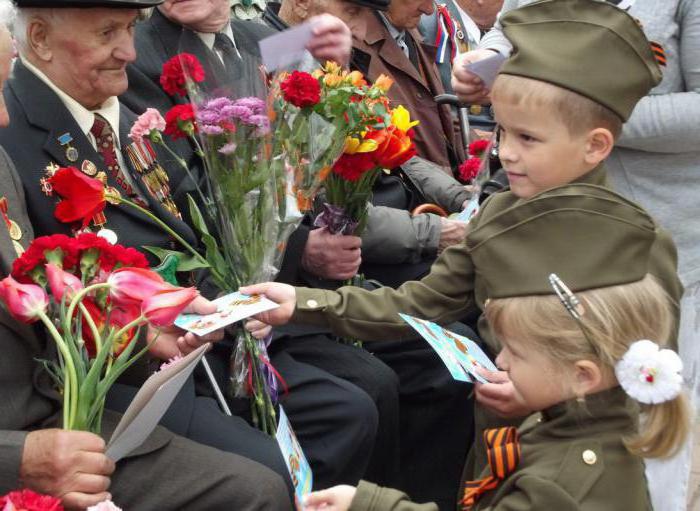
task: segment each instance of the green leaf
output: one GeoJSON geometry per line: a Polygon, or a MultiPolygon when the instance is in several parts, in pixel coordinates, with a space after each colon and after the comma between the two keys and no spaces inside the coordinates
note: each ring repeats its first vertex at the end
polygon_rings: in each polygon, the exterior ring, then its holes
{"type": "Polygon", "coordinates": [[[179,272],[186,272],[209,267],[209,265],[197,259],[191,254],[162,248],[153,246],[143,246],[142,248],[154,254],[162,263],[167,259],[169,255],[176,255],[179,259],[177,270],[179,272]]]}
{"type": "Polygon", "coordinates": [[[194,226],[200,234],[204,234],[208,235],[209,231],[199,208],[194,200],[191,195],[188,194],[188,201],[190,209],[190,214],[192,222],[194,226]]]}

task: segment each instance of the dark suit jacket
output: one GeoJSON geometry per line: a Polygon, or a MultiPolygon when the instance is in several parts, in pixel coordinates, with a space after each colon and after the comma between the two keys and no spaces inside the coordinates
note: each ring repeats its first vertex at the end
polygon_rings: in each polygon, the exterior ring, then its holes
{"type": "Polygon", "coordinates": [[[439,74],[435,66],[435,47],[423,41],[419,32],[415,29],[407,31],[415,42],[418,58],[422,72],[417,69],[405,55],[393,39],[387,28],[376,12],[371,11],[367,13],[367,32],[363,40],[354,39],[352,66],[365,74],[373,82],[381,73],[390,76],[395,82],[388,93],[393,105],[402,105],[410,111],[412,118],[421,121],[415,129],[415,142],[420,156],[446,168],[459,163],[465,158],[457,135],[449,107],[436,105],[433,97],[444,92],[439,74]]]}
{"type": "MultiPolygon", "coordinates": [[[[10,127],[0,129],[0,143],[7,151],[17,168],[24,187],[29,215],[36,234],[70,233],[72,227],[58,221],[53,215],[58,197],[48,197],[41,191],[40,180],[45,174],[47,165],[53,162],[61,166],[75,165],[79,168],[85,159],[96,164],[99,170],[106,170],[102,158],[94,149],[58,96],[42,81],[18,60],[5,87],[5,99],[12,123],[10,127]],[[73,138],[72,146],[78,150],[79,158],[74,164],[67,159],[65,150],[58,141],[58,136],[68,132],[73,138]]],[[[138,248],[148,245],[177,249],[176,243],[158,226],[144,215],[126,206],[108,205],[105,210],[107,221],[106,227],[118,233],[120,243],[138,248]]],[[[197,239],[187,223],[170,214],[160,203],[149,194],[139,176],[127,160],[124,171],[130,173],[136,188],[148,204],[148,209],[167,224],[189,243],[196,245],[197,239]]],[[[155,146],[159,161],[169,176],[172,195],[182,212],[186,213],[186,193],[193,191],[193,184],[183,169],[177,166],[171,156],[161,153],[155,146]]],[[[119,130],[121,143],[125,145],[129,142],[128,131],[137,117],[122,105],[119,130]]],[[[110,175],[108,184],[119,188],[110,175]]]]}
{"type": "MultiPolygon", "coordinates": [[[[54,345],[47,342],[40,326],[34,327],[15,321],[0,305],[0,417],[0,494],[20,488],[19,471],[26,434],[31,430],[60,426],[60,398],[46,372],[36,360],[55,357],[54,345]]],[[[8,217],[17,222],[22,229],[23,235],[21,242],[25,248],[33,238],[32,226],[27,215],[21,181],[4,151],[0,147],[0,196],[8,200],[8,217]]],[[[0,228],[0,279],[9,273],[16,254],[4,223],[0,228]]],[[[172,435],[162,428],[158,428],[144,444],[130,455],[133,456],[151,452],[167,444],[172,435]]],[[[103,421],[103,436],[108,440],[120,417],[107,411],[103,421]]]]}

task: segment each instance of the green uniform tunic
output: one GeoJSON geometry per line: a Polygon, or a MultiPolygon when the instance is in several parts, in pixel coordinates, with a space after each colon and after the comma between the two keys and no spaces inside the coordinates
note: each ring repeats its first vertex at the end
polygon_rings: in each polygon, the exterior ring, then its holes
{"type": "MultiPolygon", "coordinates": [[[[328,326],[337,334],[367,341],[393,339],[415,338],[417,334],[399,316],[400,312],[445,325],[463,318],[476,309],[483,311],[486,299],[502,296],[514,296],[511,282],[503,275],[514,275],[524,288],[533,289],[541,281],[544,293],[549,293],[547,275],[533,275],[528,257],[536,258],[540,267],[543,253],[554,254],[549,270],[558,274],[566,281],[583,280],[577,267],[561,254],[569,254],[569,250],[590,253],[598,250],[586,250],[598,240],[616,236],[615,226],[610,226],[610,232],[590,233],[590,240],[579,241],[580,248],[571,240],[566,231],[576,227],[576,210],[564,223],[560,216],[548,223],[537,223],[537,230],[527,230],[515,224],[512,229],[522,229],[522,234],[483,250],[490,242],[488,233],[491,225],[503,214],[516,209],[527,201],[550,200],[557,200],[565,206],[571,197],[590,196],[610,203],[612,209],[624,203],[640,208],[606,188],[605,168],[599,167],[582,177],[579,182],[550,190],[530,199],[520,199],[509,191],[496,194],[487,200],[479,213],[472,221],[465,241],[444,251],[432,267],[430,273],[420,281],[408,282],[396,289],[386,287],[371,291],[355,287],[343,287],[336,291],[298,288],[296,308],[292,321],[328,326]],[[525,243],[530,243],[528,252],[523,250],[525,243]]],[[[658,278],[677,308],[683,289],[676,272],[677,260],[675,247],[668,233],[656,227],[656,237],[651,252],[639,256],[649,257],[648,272],[658,278]]],[[[604,270],[606,254],[600,250],[600,280],[590,271],[583,278],[590,281],[589,288],[606,286],[604,270]]],[[[482,316],[479,321],[479,334],[494,353],[500,349],[482,316]]],[[[675,333],[668,345],[675,347],[675,333]]]]}
{"type": "MultiPolygon", "coordinates": [[[[537,510],[582,511],[621,510],[647,511],[651,509],[644,473],[643,460],[625,449],[622,439],[636,430],[638,415],[637,405],[627,397],[620,387],[615,388],[587,397],[585,405],[572,401],[558,404],[527,419],[520,429],[521,460],[515,471],[510,474],[493,490],[484,493],[475,507],[474,511],[524,511],[537,510]]],[[[409,501],[407,496],[395,490],[383,488],[362,481],[349,511],[437,511],[435,504],[416,504],[409,501]]],[[[481,477],[490,476],[490,470],[486,468],[481,477]]]]}

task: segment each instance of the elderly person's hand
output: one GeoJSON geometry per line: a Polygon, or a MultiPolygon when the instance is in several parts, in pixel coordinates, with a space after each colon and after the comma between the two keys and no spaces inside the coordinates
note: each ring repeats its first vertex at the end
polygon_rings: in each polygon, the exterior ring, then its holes
{"type": "Polygon", "coordinates": [[[489,91],[481,79],[466,68],[467,64],[476,62],[493,56],[495,52],[491,50],[477,49],[458,55],[453,62],[451,84],[454,91],[461,101],[471,104],[484,104],[489,103],[489,91]]]}
{"type": "Polygon", "coordinates": [[[328,14],[323,14],[309,18],[309,21],[313,24],[311,41],[307,44],[307,49],[315,59],[323,63],[328,60],[334,61],[343,66],[347,66],[349,62],[352,48],[352,35],[350,30],[344,22],[335,16],[328,14]]]}
{"type": "Polygon", "coordinates": [[[325,227],[312,230],[309,235],[302,257],[302,268],[314,275],[325,279],[336,280],[345,280],[353,277],[358,271],[361,261],[361,238],[355,236],[333,235],[325,227]]]}
{"type": "MultiPolygon", "coordinates": [[[[206,343],[220,341],[224,335],[224,330],[221,329],[203,336],[198,336],[190,332],[187,332],[173,325],[156,329],[149,326],[147,337],[148,342],[150,343],[157,338],[157,342],[153,343],[149,350],[152,355],[162,360],[168,360],[173,357],[180,355],[186,355],[206,343]]],[[[183,312],[187,313],[206,314],[211,314],[217,311],[217,306],[202,296],[197,296],[183,312]]]]}
{"type": "Polygon", "coordinates": [[[107,491],[110,485],[110,476],[114,471],[116,464],[105,455],[105,441],[93,433],[78,431],[69,431],[57,429],[45,429],[28,432],[25,440],[19,474],[24,486],[39,492],[61,498],[65,509],[84,509],[112,497],[107,491]]]}
{"type": "Polygon", "coordinates": [[[440,253],[450,246],[461,242],[466,238],[467,223],[445,218],[441,218],[441,231],[438,246],[438,253],[440,253]]]}

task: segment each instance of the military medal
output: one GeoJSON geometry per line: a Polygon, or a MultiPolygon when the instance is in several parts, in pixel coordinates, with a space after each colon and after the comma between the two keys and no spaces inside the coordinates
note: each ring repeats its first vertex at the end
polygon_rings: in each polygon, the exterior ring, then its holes
{"type": "Polygon", "coordinates": [[[98,172],[97,168],[95,164],[89,160],[84,160],[81,166],[81,171],[85,174],[89,176],[94,177],[97,173],[98,172]]]}
{"type": "Polygon", "coordinates": [[[24,252],[24,248],[20,243],[23,233],[21,227],[13,220],[8,217],[8,200],[3,196],[0,200],[0,212],[7,227],[14,248],[17,254],[20,255],[24,252]]]}
{"type": "Polygon", "coordinates": [[[72,136],[68,133],[65,133],[60,136],[57,139],[61,146],[64,147],[65,151],[66,158],[71,162],[77,162],[79,155],[78,150],[70,144],[73,140],[72,136]]]}

